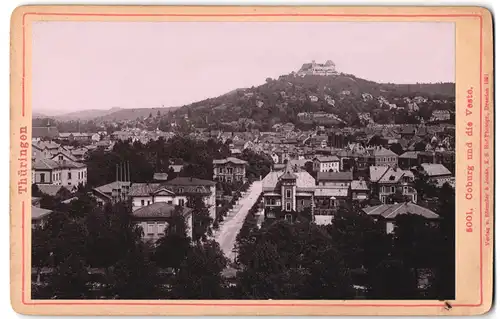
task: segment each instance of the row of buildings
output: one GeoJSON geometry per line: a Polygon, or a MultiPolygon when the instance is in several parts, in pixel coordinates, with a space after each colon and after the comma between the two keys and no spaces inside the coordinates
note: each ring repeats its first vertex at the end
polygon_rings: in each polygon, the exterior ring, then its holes
{"type": "MultiPolygon", "coordinates": [[[[362,202],[366,204],[368,200],[376,198],[384,205],[405,204],[413,209],[417,208],[418,195],[415,185],[415,174],[410,170],[405,170],[395,166],[382,165],[369,167],[369,179],[360,178],[354,179],[352,171],[342,172],[336,171],[318,172],[315,178],[308,172],[302,168],[289,162],[286,167],[271,171],[263,180],[263,193],[265,209],[265,215],[266,219],[284,218],[288,220],[294,220],[304,212],[310,213],[313,221],[319,224],[329,224],[338,207],[349,205],[355,202],[362,202]]],[[[440,164],[423,164],[420,168],[424,174],[438,173],[429,177],[431,182],[437,184],[451,181],[453,175],[440,164]]],[[[435,214],[422,207],[421,211],[425,215],[434,216],[435,214]]],[[[391,231],[392,220],[387,228],[391,231]]],[[[390,218],[394,219],[396,215],[392,214],[390,218]]]]}

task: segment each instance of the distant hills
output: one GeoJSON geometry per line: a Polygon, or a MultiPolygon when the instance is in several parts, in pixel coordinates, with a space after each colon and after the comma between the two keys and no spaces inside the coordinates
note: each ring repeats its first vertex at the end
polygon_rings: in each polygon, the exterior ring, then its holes
{"type": "Polygon", "coordinates": [[[175,107],[143,108],[124,109],[115,107],[115,108],[104,110],[93,109],[77,111],[58,115],[46,115],[37,112],[33,112],[32,117],[35,118],[51,118],[60,121],[65,121],[78,120],[83,121],[94,120],[98,122],[111,121],[123,121],[134,120],[138,118],[148,117],[151,113],[155,117],[159,111],[161,115],[164,115],[179,108],[175,107]]]}
{"type": "MultiPolygon", "coordinates": [[[[320,117],[333,125],[362,126],[373,122],[381,124],[419,123],[430,119],[433,111],[437,109],[455,111],[455,83],[428,83],[406,84],[379,83],[359,78],[353,75],[343,73],[332,75],[299,75],[292,73],[275,79],[267,78],[264,84],[249,88],[236,88],[225,94],[179,107],[143,108],[126,109],[120,108],[113,108],[106,110],[85,110],[51,116],[49,117],[58,121],[85,120],[94,120],[95,123],[132,121],[160,114],[165,123],[188,120],[194,127],[247,129],[252,128],[269,131],[274,124],[290,122],[294,124],[323,125],[316,120],[320,117]]],[[[43,117],[43,115],[34,113],[33,117],[43,117]]]]}
{"type": "Polygon", "coordinates": [[[156,116],[159,112],[161,116],[169,113],[178,109],[178,107],[162,107],[158,108],[142,108],[124,109],[120,109],[114,112],[99,116],[96,117],[96,120],[101,121],[121,121],[134,120],[138,118],[143,118],[147,117],[151,114],[152,116],[156,116]]]}
{"type": "Polygon", "coordinates": [[[273,124],[290,122],[296,124],[300,124],[302,116],[306,113],[310,114],[327,113],[348,125],[359,125],[359,114],[368,113],[374,118],[381,118],[384,125],[394,123],[405,119],[396,120],[393,115],[400,113],[410,114],[415,122],[420,118],[429,119],[433,109],[443,109],[454,110],[455,96],[455,83],[400,84],[384,83],[379,83],[359,78],[353,75],[340,73],[336,75],[309,75],[301,76],[293,73],[274,79],[266,78],[266,83],[255,87],[244,89],[236,89],[221,96],[201,101],[184,106],[172,114],[180,118],[186,117],[197,126],[203,127],[210,126],[214,123],[228,124],[232,126],[254,126],[261,129],[269,129],[273,124]]]}

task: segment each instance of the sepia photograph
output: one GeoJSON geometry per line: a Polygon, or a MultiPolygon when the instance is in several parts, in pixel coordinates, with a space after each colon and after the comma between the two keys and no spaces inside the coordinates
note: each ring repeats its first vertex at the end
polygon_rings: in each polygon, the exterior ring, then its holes
{"type": "Polygon", "coordinates": [[[435,22],[120,22],[36,21],[32,27],[32,70],[31,299],[248,299],[279,300],[424,299],[442,300],[455,299],[455,23],[435,22]]]}
{"type": "Polygon", "coordinates": [[[477,7],[375,7],[27,6],[16,9],[11,19],[10,194],[10,273],[11,305],[17,313],[35,315],[475,315],[487,313],[492,306],[494,213],[492,16],[486,9],[477,7]]]}

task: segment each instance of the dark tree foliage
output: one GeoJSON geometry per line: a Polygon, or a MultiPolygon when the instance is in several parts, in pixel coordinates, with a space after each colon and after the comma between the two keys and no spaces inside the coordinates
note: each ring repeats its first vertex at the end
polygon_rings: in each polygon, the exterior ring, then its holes
{"type": "Polygon", "coordinates": [[[261,155],[256,153],[249,149],[245,149],[242,154],[241,158],[249,163],[246,172],[247,178],[257,180],[255,179],[263,178],[269,173],[273,163],[271,159],[266,156],[261,155]]]}
{"type": "Polygon", "coordinates": [[[130,247],[126,254],[114,266],[109,279],[110,284],[108,290],[108,295],[116,299],[157,299],[162,297],[161,287],[157,269],[149,257],[150,253],[146,246],[141,243],[136,243],[134,246],[130,247]]]}
{"type": "Polygon", "coordinates": [[[419,297],[417,290],[417,282],[414,271],[405,265],[401,260],[395,259],[387,259],[378,264],[377,266],[369,275],[370,282],[369,295],[370,299],[415,299],[419,297]]]}
{"type": "Polygon", "coordinates": [[[308,222],[301,222],[291,223],[283,221],[277,221],[258,230],[254,227],[246,239],[240,238],[238,250],[238,261],[241,269],[237,276],[237,283],[235,295],[241,298],[261,299],[322,298],[349,298],[353,296],[352,285],[347,268],[342,259],[337,257],[338,251],[332,239],[324,229],[308,222]]]}
{"type": "MultiPolygon", "coordinates": [[[[175,136],[167,141],[161,138],[156,141],[151,141],[145,145],[138,142],[134,143],[118,141],[111,152],[106,152],[99,150],[91,152],[86,162],[88,166],[88,184],[92,187],[99,186],[105,183],[109,183],[117,180],[116,171],[116,166],[122,163],[129,163],[130,171],[130,180],[133,182],[145,182],[152,181],[154,172],[170,172],[171,159],[180,159],[185,165],[179,176],[195,177],[205,179],[212,179],[213,175],[212,161],[215,159],[224,158],[230,156],[229,149],[221,143],[213,140],[203,141],[192,139],[188,137],[175,136]]],[[[170,179],[175,176],[171,175],[170,179]]]]}
{"type": "Polygon", "coordinates": [[[89,293],[89,289],[87,285],[88,279],[88,273],[83,260],[79,255],[75,253],[67,256],[56,268],[49,280],[49,285],[55,298],[60,299],[85,299],[89,293]]]}
{"type": "Polygon", "coordinates": [[[190,249],[190,244],[191,238],[188,238],[186,221],[182,215],[182,208],[178,205],[173,215],[167,221],[168,225],[165,232],[165,236],[159,239],[156,243],[156,248],[154,252],[153,259],[157,265],[163,268],[171,268],[176,272],[178,272],[190,249]]]}
{"type": "Polygon", "coordinates": [[[188,253],[185,259],[182,263],[179,271],[172,283],[171,297],[177,299],[223,299],[227,294],[224,279],[221,272],[226,268],[228,261],[224,255],[217,242],[210,240],[205,242],[195,244],[188,253]]]}
{"type": "Polygon", "coordinates": [[[390,239],[385,233],[385,228],[364,213],[357,210],[351,211],[344,209],[339,209],[332,220],[332,224],[327,226],[326,228],[332,239],[337,245],[338,250],[347,265],[351,269],[356,269],[361,268],[366,269],[374,266],[388,256],[390,249],[390,239]]]}
{"type": "Polygon", "coordinates": [[[438,260],[438,265],[436,275],[436,279],[434,287],[441,299],[449,300],[455,298],[455,289],[456,285],[455,276],[456,272],[455,263],[455,254],[456,250],[455,241],[455,226],[456,222],[455,199],[455,191],[449,184],[445,183],[441,189],[439,195],[440,206],[438,210],[441,220],[439,230],[442,243],[442,250],[439,255],[436,256],[438,260]]]}
{"type": "Polygon", "coordinates": [[[188,199],[187,204],[189,208],[193,209],[193,240],[196,242],[201,241],[205,241],[208,236],[212,235],[210,226],[212,225],[213,221],[212,217],[210,216],[209,211],[204,202],[201,196],[193,196],[188,199]]]}

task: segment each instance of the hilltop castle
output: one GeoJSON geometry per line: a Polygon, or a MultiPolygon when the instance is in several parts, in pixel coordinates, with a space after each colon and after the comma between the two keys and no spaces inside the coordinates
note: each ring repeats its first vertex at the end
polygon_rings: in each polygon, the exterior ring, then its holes
{"type": "Polygon", "coordinates": [[[307,63],[303,64],[299,71],[298,70],[297,75],[301,76],[310,75],[321,75],[326,76],[333,75],[337,75],[338,73],[336,69],[335,63],[334,63],[330,60],[326,61],[324,64],[316,63],[313,59],[312,63],[307,63]]]}

